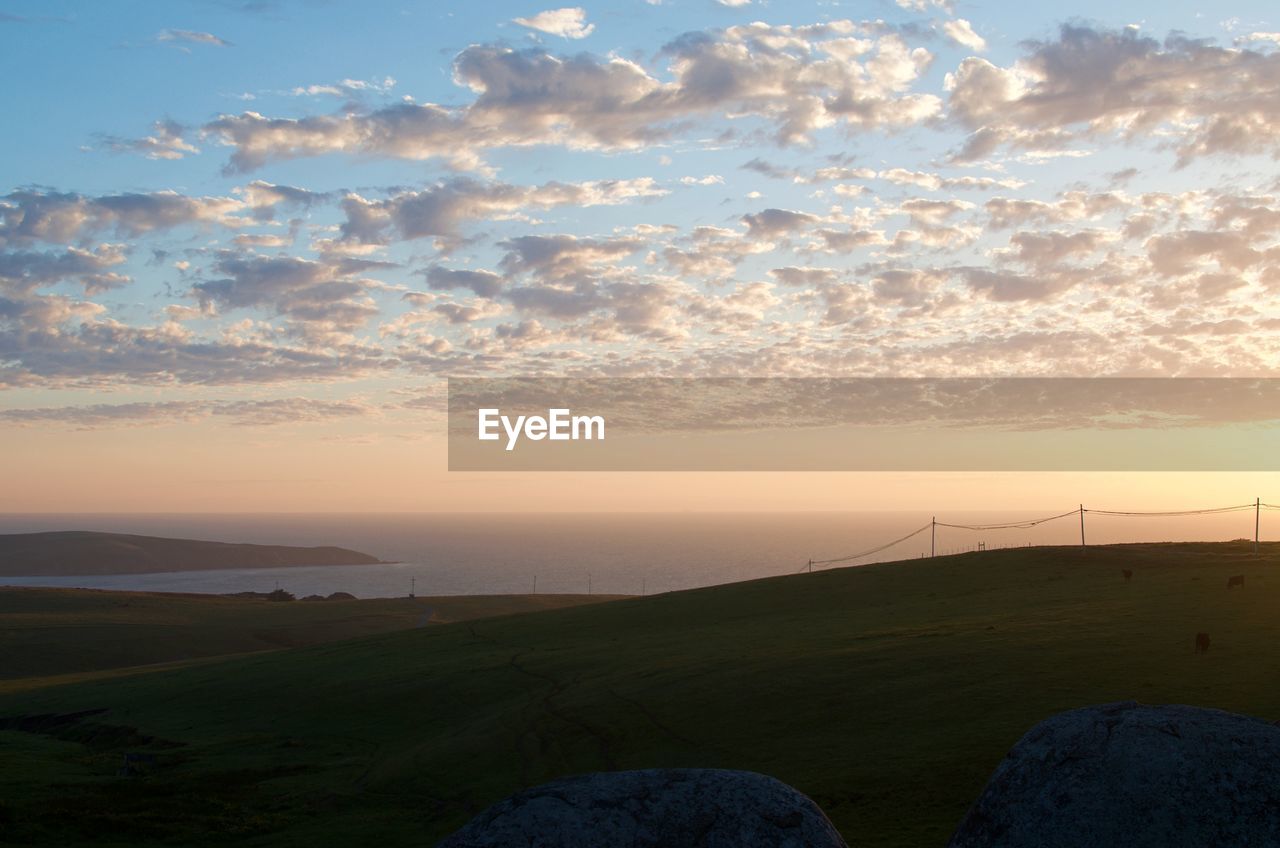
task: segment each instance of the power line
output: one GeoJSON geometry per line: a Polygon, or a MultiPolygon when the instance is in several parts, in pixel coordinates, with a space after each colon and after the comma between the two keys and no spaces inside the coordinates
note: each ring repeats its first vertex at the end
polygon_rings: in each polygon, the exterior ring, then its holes
{"type": "Polygon", "coordinates": [[[859,553],[826,560],[812,560],[805,568],[815,565],[825,565],[849,561],[862,558],[880,552],[903,542],[931,528],[932,524],[926,524],[906,535],[893,541],[859,553]]]}
{"type": "Polygon", "coordinates": [[[1079,515],[1082,522],[1082,545],[1083,541],[1083,517],[1087,513],[1103,516],[1122,517],[1179,517],[1197,515],[1224,514],[1249,510],[1257,512],[1262,509],[1280,510],[1280,505],[1264,504],[1259,501],[1254,503],[1202,509],[1163,511],[1128,511],[1079,508],[1062,513],[1041,518],[990,524],[960,524],[932,521],[895,540],[854,554],[822,560],[809,560],[800,571],[812,571],[813,567],[848,562],[876,554],[902,543],[928,530],[934,530],[938,527],[972,531],[980,531],[1014,529],[1029,529],[1048,522],[1079,515]]]}
{"type": "Polygon", "coordinates": [[[1024,521],[990,524],[982,525],[956,524],[937,522],[937,526],[975,531],[1005,529],[1027,529],[1051,521],[1078,514],[1078,510],[1073,510],[1061,514],[1024,521]]]}
{"type": "Polygon", "coordinates": [[[1176,511],[1156,511],[1150,512],[1085,509],[1085,512],[1093,514],[1128,517],[1170,517],[1205,514],[1215,514],[1235,512],[1247,510],[1255,510],[1258,505],[1252,504],[1204,509],[1176,511]]]}

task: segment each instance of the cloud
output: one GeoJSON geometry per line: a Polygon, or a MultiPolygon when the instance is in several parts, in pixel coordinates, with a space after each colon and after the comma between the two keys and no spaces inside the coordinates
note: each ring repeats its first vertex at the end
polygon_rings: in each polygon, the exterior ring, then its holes
{"type": "Polygon", "coordinates": [[[398,82],[392,77],[388,76],[380,80],[359,80],[347,78],[336,83],[324,84],[314,84],[306,86],[298,86],[290,90],[290,94],[294,96],[327,96],[348,98],[357,96],[367,93],[388,94],[398,82]]]}
{"type": "Polygon", "coordinates": [[[211,418],[227,418],[232,425],[261,427],[322,422],[339,418],[359,417],[372,414],[372,407],[353,401],[329,401],[300,397],[287,397],[258,400],[202,400],[150,402],[8,409],[0,410],[0,422],[24,426],[60,426],[83,430],[146,426],[160,426],[211,418]]]}
{"type": "Polygon", "coordinates": [[[177,383],[206,385],[263,384],[299,381],[353,379],[394,368],[395,360],[379,349],[351,342],[314,345],[283,340],[277,333],[253,326],[230,328],[211,338],[201,338],[173,322],[152,326],[131,326],[105,316],[103,307],[58,296],[45,296],[0,306],[0,385],[81,386],[109,381],[126,383],[171,385],[177,383]]]}
{"type": "Polygon", "coordinates": [[[599,276],[603,269],[601,264],[627,256],[641,249],[645,244],[637,238],[582,238],[567,234],[546,236],[522,236],[502,242],[499,246],[508,250],[500,265],[508,275],[533,273],[545,280],[560,282],[570,282],[599,276]]]}
{"type": "Polygon", "coordinates": [[[949,275],[930,269],[887,268],[878,271],[872,284],[873,292],[878,300],[902,305],[908,307],[920,307],[937,300],[938,289],[949,275]]]}
{"type": "Polygon", "coordinates": [[[372,283],[357,276],[364,267],[360,264],[347,265],[288,256],[266,256],[229,251],[221,251],[211,271],[216,277],[198,283],[192,288],[202,305],[231,309],[261,307],[298,321],[322,324],[337,330],[354,330],[379,312],[368,293],[372,283]]]}
{"type": "Polygon", "coordinates": [[[788,266],[769,270],[770,275],[784,285],[798,287],[812,287],[824,284],[833,283],[838,279],[839,273],[836,269],[828,268],[802,267],[788,266]]]}
{"type": "Polygon", "coordinates": [[[480,159],[467,151],[467,128],[455,113],[443,107],[402,102],[369,113],[295,118],[269,118],[251,110],[238,115],[224,115],[203,126],[202,134],[234,149],[226,170],[233,172],[247,172],[258,168],[270,161],[300,158],[342,152],[410,159],[440,158],[462,167],[477,167],[480,159]]]}
{"type": "Polygon", "coordinates": [[[1118,31],[1064,24],[1056,40],[1031,44],[1030,54],[1007,68],[979,58],[968,58],[946,79],[951,117],[972,132],[955,158],[959,161],[979,160],[1006,146],[1049,154],[1067,152],[1072,143],[1098,138],[1117,138],[1130,142],[1156,142],[1175,151],[1180,166],[1207,155],[1280,155],[1280,115],[1273,92],[1280,83],[1280,53],[1228,48],[1174,34],[1162,42],[1140,35],[1134,27],[1118,31]]]}
{"type": "Polygon", "coordinates": [[[502,290],[504,282],[503,277],[493,272],[481,270],[451,270],[436,265],[423,272],[430,289],[438,291],[465,289],[472,291],[475,295],[486,298],[493,298],[502,290]]]}
{"type": "Polygon", "coordinates": [[[199,148],[185,140],[183,126],[171,120],[163,120],[153,123],[153,134],[136,139],[130,139],[107,135],[99,136],[106,148],[114,152],[125,152],[142,154],[148,159],[171,160],[183,159],[187,154],[199,153],[199,148]]]}
{"type": "Polygon", "coordinates": [[[1235,40],[1237,44],[1255,42],[1272,43],[1270,44],[1280,45],[1280,32],[1253,32],[1243,36],[1239,37],[1235,40]]]}
{"type": "Polygon", "coordinates": [[[156,40],[160,42],[179,44],[194,44],[218,47],[232,47],[231,43],[211,33],[198,31],[175,29],[166,29],[157,34],[156,40]]]}
{"type": "Polygon", "coordinates": [[[1168,276],[1184,274],[1196,269],[1204,261],[1213,261],[1224,271],[1244,271],[1262,260],[1264,255],[1254,248],[1245,234],[1231,231],[1222,232],[1195,230],[1184,230],[1179,232],[1157,236],[1147,242],[1148,254],[1152,264],[1158,273],[1168,276]]]}
{"type": "Polygon", "coordinates": [[[689,315],[700,322],[712,336],[743,336],[764,321],[770,310],[780,305],[781,301],[773,292],[773,286],[766,282],[736,284],[727,292],[717,296],[698,294],[690,296],[684,306],[689,315]]]}
{"type": "Polygon", "coordinates": [[[10,251],[0,252],[0,293],[30,292],[42,287],[67,279],[74,279],[88,292],[92,293],[124,285],[130,278],[109,271],[126,261],[127,255],[122,245],[103,244],[91,250],[72,247],[56,252],[10,251]]]}
{"type": "Polygon", "coordinates": [[[949,190],[988,190],[996,188],[1016,189],[1026,185],[1025,181],[1014,178],[1002,178],[966,175],[957,177],[945,177],[938,174],[910,170],[898,167],[881,171],[875,176],[896,185],[905,185],[930,191],[949,190]]]}
{"type": "Polygon", "coordinates": [[[1094,229],[1074,233],[1050,232],[1017,232],[1010,237],[1010,251],[1006,256],[1011,260],[1042,269],[1056,266],[1064,260],[1089,255],[1107,242],[1104,234],[1094,229]]]}
{"type": "Polygon", "coordinates": [[[740,166],[743,170],[750,170],[768,177],[780,179],[790,179],[797,176],[797,172],[793,169],[780,167],[761,158],[756,157],[740,166]]]}
{"type": "Polygon", "coordinates": [[[865,247],[889,244],[882,230],[860,229],[852,228],[841,230],[823,228],[817,231],[818,236],[822,239],[827,252],[842,254],[846,254],[865,247]]]}
{"type": "Polygon", "coordinates": [[[558,9],[543,11],[529,18],[514,18],[513,22],[525,27],[549,34],[569,39],[581,39],[587,37],[594,29],[594,25],[586,24],[586,11],[579,7],[567,7],[558,9]]]}
{"type": "Polygon", "coordinates": [[[499,304],[481,300],[464,304],[448,301],[438,303],[432,306],[432,311],[446,320],[449,324],[469,324],[474,322],[491,318],[502,314],[507,310],[499,304]]]}
{"type": "Polygon", "coordinates": [[[1097,218],[1106,214],[1131,208],[1131,203],[1124,195],[1114,192],[1093,193],[1074,190],[1065,192],[1052,201],[1023,198],[995,197],[983,204],[988,217],[988,227],[995,229],[1025,226],[1032,223],[1057,223],[1097,218]]]}
{"type": "Polygon", "coordinates": [[[949,14],[952,10],[952,5],[950,0],[895,0],[896,4],[901,8],[909,11],[922,12],[926,12],[933,8],[941,9],[949,14]]]}
{"type": "Polygon", "coordinates": [[[330,198],[327,194],[319,193],[298,187],[270,183],[262,180],[253,180],[248,185],[232,190],[251,210],[255,219],[263,221],[272,219],[276,210],[282,208],[305,209],[330,198]]]}
{"type": "Polygon", "coordinates": [[[971,49],[978,52],[985,52],[987,48],[987,43],[979,34],[975,32],[970,22],[962,18],[957,18],[944,22],[943,31],[949,39],[957,44],[971,49]]]}
{"type": "Polygon", "coordinates": [[[241,199],[214,196],[192,197],[169,191],[91,196],[26,188],[0,197],[0,247],[39,241],[59,243],[72,242],[109,232],[125,237],[135,238],[149,233],[192,224],[215,224],[227,227],[240,227],[247,221],[238,215],[249,208],[241,199]]]}
{"type": "Polygon", "coordinates": [[[591,181],[582,183],[553,182],[531,187],[461,178],[444,181],[423,190],[403,192],[385,200],[369,200],[355,194],[348,194],[341,203],[346,219],[342,227],[342,240],[367,244],[383,244],[393,236],[402,240],[455,236],[463,222],[477,219],[494,220],[515,217],[523,210],[563,206],[586,207],[622,204],[633,200],[663,196],[668,190],[659,188],[653,179],[645,178],[591,181]]]}
{"type": "Polygon", "coordinates": [[[559,321],[589,319],[590,329],[584,332],[599,342],[615,336],[646,336],[669,339],[682,336],[679,303],[687,288],[667,279],[642,279],[632,269],[617,264],[644,247],[644,241],[631,237],[581,238],[566,234],[546,236],[523,236],[500,243],[509,250],[500,264],[508,278],[527,277],[522,284],[505,288],[502,297],[522,313],[559,321]]]}
{"type": "Polygon", "coordinates": [[[230,401],[214,404],[211,410],[213,415],[228,417],[236,426],[274,426],[286,424],[315,423],[338,418],[363,417],[373,413],[373,409],[365,403],[354,401],[331,401],[301,397],[230,401]]]}
{"type": "Polygon", "coordinates": [[[774,26],[756,23],[716,31],[686,33],[667,44],[660,53],[667,59],[669,81],[620,56],[557,55],[540,48],[517,49],[496,45],[471,45],[455,56],[453,81],[473,94],[472,102],[456,107],[406,101],[376,109],[298,118],[270,117],[251,111],[217,118],[202,127],[203,135],[232,149],[228,170],[247,172],[272,161],[339,153],[417,160],[439,158],[459,169],[483,169],[482,151],[494,148],[552,144],[579,150],[626,150],[670,140],[700,122],[754,119],[769,125],[778,144],[804,144],[820,129],[841,124],[850,130],[893,130],[936,119],[943,105],[937,96],[910,91],[933,60],[926,48],[909,46],[902,36],[876,25],[843,20],[809,26],[774,26]]]}
{"type": "Polygon", "coordinates": [[[739,263],[749,256],[773,248],[771,243],[746,238],[740,231],[710,227],[697,227],[689,237],[681,240],[680,244],[669,244],[663,247],[660,253],[662,261],[674,272],[684,277],[705,282],[726,280],[734,274],[739,263]]]}
{"type": "Polygon", "coordinates": [[[819,221],[817,216],[804,212],[774,208],[769,208],[757,213],[744,215],[741,220],[747,226],[749,238],[768,239],[791,234],[819,221]]]}
{"type": "Polygon", "coordinates": [[[960,200],[936,200],[921,198],[913,198],[902,203],[899,208],[904,213],[908,215],[915,226],[922,227],[934,227],[943,225],[948,219],[963,212],[973,208],[973,204],[960,200]]]}
{"type": "Polygon", "coordinates": [[[975,291],[986,294],[991,300],[1005,302],[1044,300],[1079,284],[1088,278],[1089,270],[1077,270],[1061,271],[1051,274],[1026,275],[983,268],[966,268],[961,271],[968,286],[975,291]]]}

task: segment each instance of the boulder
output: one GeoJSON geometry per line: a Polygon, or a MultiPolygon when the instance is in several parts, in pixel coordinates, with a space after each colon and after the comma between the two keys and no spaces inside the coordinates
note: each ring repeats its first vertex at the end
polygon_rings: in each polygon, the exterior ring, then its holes
{"type": "Polygon", "coordinates": [[[1009,752],[950,841],[949,848],[1040,848],[1106,846],[1169,848],[1181,846],[1280,846],[1280,728],[1262,720],[1217,710],[1180,706],[1147,706],[1127,701],[1064,712],[1034,726],[1009,752]]]}
{"type": "Polygon", "coordinates": [[[501,848],[516,845],[532,848],[710,848],[844,848],[845,843],[813,800],[774,778],[752,772],[712,769],[652,769],[631,771],[592,773],[559,780],[518,793],[486,809],[460,830],[439,843],[439,848],[501,848]]]}

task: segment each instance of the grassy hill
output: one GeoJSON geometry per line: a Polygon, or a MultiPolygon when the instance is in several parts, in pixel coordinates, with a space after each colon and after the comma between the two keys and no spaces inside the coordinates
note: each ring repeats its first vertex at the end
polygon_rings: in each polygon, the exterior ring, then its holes
{"type": "Polygon", "coordinates": [[[941,846],[1008,747],[1033,723],[1059,710],[1121,699],[1197,704],[1280,719],[1280,578],[1280,545],[1266,545],[1259,559],[1242,543],[1001,550],[792,576],[582,607],[462,622],[140,675],[0,694],[0,819],[9,838],[32,844],[317,846],[359,844],[428,845],[492,801],[519,788],[575,771],[655,766],[709,766],[751,769],[773,774],[814,797],[854,846],[941,846]],[[123,751],[150,751],[158,758],[154,777],[114,778],[123,751]],[[1197,631],[1212,634],[1210,653],[1192,653],[1197,631]],[[1244,589],[1225,589],[1228,575],[1245,574],[1244,589]]]}
{"type": "Polygon", "coordinates": [[[551,595],[457,596],[274,603],[262,599],[192,594],[0,587],[0,692],[29,689],[57,682],[71,682],[78,676],[148,671],[151,664],[178,663],[225,655],[295,647],[424,626],[612,600],[619,596],[551,595]]]}
{"type": "Polygon", "coordinates": [[[216,542],[85,531],[56,531],[35,533],[0,534],[0,576],[100,575],[213,569],[260,568],[296,566],[377,564],[378,558],[360,552],[333,546],[305,547],[216,542]]]}

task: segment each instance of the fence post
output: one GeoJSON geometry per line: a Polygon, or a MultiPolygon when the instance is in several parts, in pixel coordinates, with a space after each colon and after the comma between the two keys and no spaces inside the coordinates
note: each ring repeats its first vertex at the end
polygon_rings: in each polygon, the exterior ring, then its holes
{"type": "Polygon", "coordinates": [[[1084,514],[1085,510],[1082,504],[1079,505],[1080,520],[1081,542],[1082,548],[1086,547],[1085,533],[1084,514]]]}

